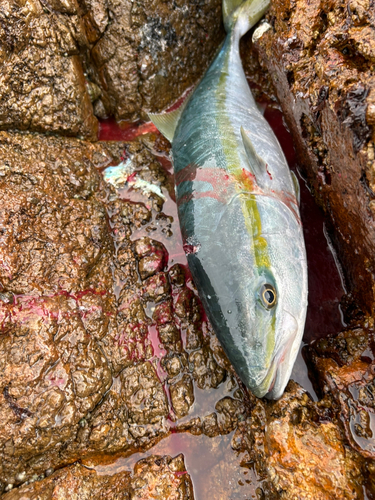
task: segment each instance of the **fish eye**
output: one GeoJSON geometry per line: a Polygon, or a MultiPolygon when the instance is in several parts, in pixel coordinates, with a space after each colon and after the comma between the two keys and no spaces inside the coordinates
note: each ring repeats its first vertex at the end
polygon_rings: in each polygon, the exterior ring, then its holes
{"type": "Polygon", "coordinates": [[[264,284],[261,288],[260,293],[262,303],[266,309],[270,309],[274,307],[276,303],[277,298],[277,294],[275,289],[272,285],[268,284],[264,284]]]}

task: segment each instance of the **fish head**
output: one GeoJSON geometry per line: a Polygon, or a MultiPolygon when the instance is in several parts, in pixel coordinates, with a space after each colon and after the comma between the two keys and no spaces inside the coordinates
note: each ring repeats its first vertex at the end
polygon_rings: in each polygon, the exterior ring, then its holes
{"type": "Polygon", "coordinates": [[[219,335],[226,351],[240,377],[248,388],[258,397],[266,397],[270,399],[277,399],[281,396],[288,381],[303,333],[306,307],[300,303],[299,307],[290,307],[289,302],[295,295],[295,303],[303,296],[300,280],[295,288],[288,288],[285,292],[283,276],[268,269],[264,269],[259,273],[253,273],[251,278],[247,280],[243,276],[243,283],[237,287],[235,300],[231,302],[231,309],[222,310],[226,327],[228,331],[224,339],[219,335]]]}
{"type": "Polygon", "coordinates": [[[282,233],[273,223],[263,222],[264,230],[254,241],[261,239],[263,248],[267,258],[262,258],[263,252],[259,252],[258,264],[251,270],[249,269],[237,301],[240,305],[237,309],[237,324],[230,327],[237,329],[236,336],[239,342],[246,361],[243,372],[245,383],[256,396],[272,399],[280,398],[290,377],[303,334],[307,307],[307,269],[306,256],[301,227],[291,213],[278,203],[273,212],[285,229],[282,233]]]}
{"type": "Polygon", "coordinates": [[[248,337],[252,339],[249,344],[251,349],[247,358],[247,365],[249,373],[249,386],[255,395],[261,398],[265,396],[269,399],[278,399],[282,395],[291,373],[304,328],[304,310],[302,306],[302,315],[286,304],[288,295],[293,294],[298,295],[298,285],[294,291],[284,293],[283,279],[278,279],[269,271],[261,275],[258,285],[254,289],[253,305],[254,311],[254,319],[248,326],[248,337]]]}
{"type": "Polygon", "coordinates": [[[272,279],[272,274],[268,272],[261,276],[255,286],[250,287],[250,293],[252,297],[243,298],[243,301],[237,300],[244,305],[237,308],[237,324],[231,326],[231,331],[236,332],[235,336],[239,341],[239,349],[243,354],[244,363],[241,363],[239,373],[244,382],[257,397],[266,397],[270,399],[277,399],[281,397],[289,379],[297,356],[304,328],[306,309],[306,295],[299,282],[296,288],[285,293],[280,279],[272,279]],[[292,294],[300,303],[299,310],[287,306],[292,294]]]}

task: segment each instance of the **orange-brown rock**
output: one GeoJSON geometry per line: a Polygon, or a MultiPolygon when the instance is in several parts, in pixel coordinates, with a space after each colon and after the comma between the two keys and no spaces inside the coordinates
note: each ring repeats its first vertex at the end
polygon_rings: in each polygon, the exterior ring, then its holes
{"type": "MultiPolygon", "coordinates": [[[[182,254],[176,218],[161,211],[170,184],[168,174],[140,140],[129,143],[91,143],[71,138],[1,131],[0,137],[0,493],[76,461],[144,450],[169,434],[171,427],[213,436],[230,433],[245,413],[240,391],[233,395],[236,384],[229,372],[229,365],[202,312],[202,307],[184,265],[171,262],[167,251],[182,254]],[[104,182],[99,169],[125,162],[132,171],[117,190],[104,182]],[[204,405],[193,408],[196,392],[210,395],[209,416],[204,405]],[[144,187],[158,187],[160,195],[144,187]]],[[[143,143],[153,143],[149,136],[143,143]]]]}
{"type": "Polygon", "coordinates": [[[11,0],[0,2],[0,130],[13,129],[54,133],[97,140],[98,124],[93,112],[100,117],[112,115],[118,119],[135,120],[147,118],[147,111],[157,111],[169,106],[203,74],[224,36],[221,18],[221,0],[187,4],[183,2],[165,2],[158,0],[145,0],[136,3],[128,0],[42,1],[11,0]]]}
{"type": "Polygon", "coordinates": [[[314,403],[303,389],[293,382],[290,382],[285,393],[279,401],[266,404],[260,400],[256,401],[249,420],[240,424],[233,438],[234,449],[247,450],[248,456],[246,460],[254,463],[259,476],[264,480],[262,487],[265,499],[277,498],[292,500],[304,500],[363,499],[363,485],[365,481],[366,467],[364,459],[356,452],[350,448],[328,399],[324,399],[318,403],[314,403]]]}
{"type": "Polygon", "coordinates": [[[155,112],[163,110],[180,97],[183,92],[197,81],[205,71],[224,35],[221,19],[221,0],[211,0],[207,2],[165,2],[158,0],[145,0],[138,2],[110,0],[108,10],[104,3],[86,1],[85,21],[90,38],[92,62],[91,70],[93,79],[101,89],[102,96],[95,106],[96,111],[113,115],[118,119],[128,119],[146,118],[149,111],[155,112]]]}
{"type": "Polygon", "coordinates": [[[321,392],[329,395],[338,407],[338,413],[347,438],[352,447],[366,458],[373,459],[367,463],[373,468],[375,456],[375,438],[373,432],[375,417],[375,387],[374,334],[372,328],[365,328],[357,327],[319,341],[309,347],[309,353],[318,377],[321,392]]]}
{"type": "Polygon", "coordinates": [[[179,455],[172,459],[170,456],[151,456],[136,463],[133,473],[126,471],[119,472],[112,475],[98,474],[95,470],[91,470],[78,464],[68,467],[56,472],[44,479],[38,478],[29,484],[11,491],[3,496],[4,500],[39,499],[47,500],[72,498],[82,500],[97,499],[102,498],[108,500],[172,500],[176,499],[183,500],[194,500],[193,487],[190,477],[185,467],[183,455],[179,455]]]}

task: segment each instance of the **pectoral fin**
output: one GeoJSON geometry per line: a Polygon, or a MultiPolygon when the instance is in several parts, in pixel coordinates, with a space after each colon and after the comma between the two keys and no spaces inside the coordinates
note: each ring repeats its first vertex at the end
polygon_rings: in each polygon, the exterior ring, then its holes
{"type": "Polygon", "coordinates": [[[298,179],[296,175],[293,171],[291,171],[292,177],[293,182],[295,191],[296,197],[298,204],[299,206],[300,204],[300,188],[298,179]]]}
{"type": "Polygon", "coordinates": [[[162,134],[171,142],[173,141],[174,134],[178,123],[184,109],[185,109],[188,99],[187,97],[184,102],[176,109],[172,111],[168,112],[156,113],[148,113],[149,118],[155,125],[162,134]]]}
{"type": "Polygon", "coordinates": [[[267,165],[265,161],[257,154],[251,141],[241,125],[241,135],[244,147],[248,160],[250,168],[252,172],[255,176],[258,182],[267,174],[267,165]]]}

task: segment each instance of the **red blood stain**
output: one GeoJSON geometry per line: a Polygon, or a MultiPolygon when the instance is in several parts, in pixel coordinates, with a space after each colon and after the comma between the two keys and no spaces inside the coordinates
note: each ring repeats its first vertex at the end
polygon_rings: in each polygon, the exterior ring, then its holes
{"type": "MultiPolygon", "coordinates": [[[[153,324],[148,326],[148,336],[151,341],[153,349],[153,354],[154,358],[158,358],[159,360],[164,357],[167,353],[168,352],[164,349],[163,345],[160,340],[158,330],[156,324],[153,324]]],[[[163,370],[163,373],[159,373],[159,374],[163,380],[165,373],[163,370]]]]}
{"type": "Polygon", "coordinates": [[[268,175],[271,180],[273,179],[271,174],[268,169],[268,165],[266,165],[266,170],[268,175]]]}
{"type": "Polygon", "coordinates": [[[142,123],[133,123],[117,122],[112,118],[100,121],[99,134],[99,140],[104,141],[129,141],[133,140],[137,137],[149,133],[153,133],[157,132],[157,128],[155,126],[152,122],[142,123]]]}
{"type": "MultiPolygon", "coordinates": [[[[88,289],[73,294],[63,290],[47,295],[42,296],[24,295],[14,295],[13,303],[0,303],[0,330],[5,331],[9,321],[23,323],[33,318],[38,317],[48,320],[55,320],[68,319],[77,315],[83,319],[85,319],[89,316],[98,312],[102,313],[102,307],[97,304],[92,304],[88,307],[80,307],[76,309],[61,310],[58,305],[50,302],[52,298],[63,296],[78,302],[85,296],[93,295],[102,296],[108,293],[104,290],[88,289]]],[[[108,317],[114,313],[108,311],[105,313],[108,317]]]]}
{"type": "Polygon", "coordinates": [[[205,167],[200,167],[195,164],[189,164],[177,173],[175,177],[176,186],[179,186],[182,182],[189,181],[204,182],[208,184],[208,189],[204,190],[204,186],[197,188],[190,193],[182,196],[178,200],[178,206],[182,205],[194,199],[199,199],[208,197],[213,198],[223,204],[227,204],[229,196],[233,196],[234,188],[233,181],[231,181],[231,177],[224,169],[205,167]]]}
{"type": "Polygon", "coordinates": [[[126,180],[126,182],[134,182],[135,178],[136,178],[137,172],[134,172],[128,176],[126,180]]]}
{"type": "Polygon", "coordinates": [[[183,247],[185,254],[188,255],[197,253],[200,247],[200,245],[198,245],[184,244],[183,247]]]}

